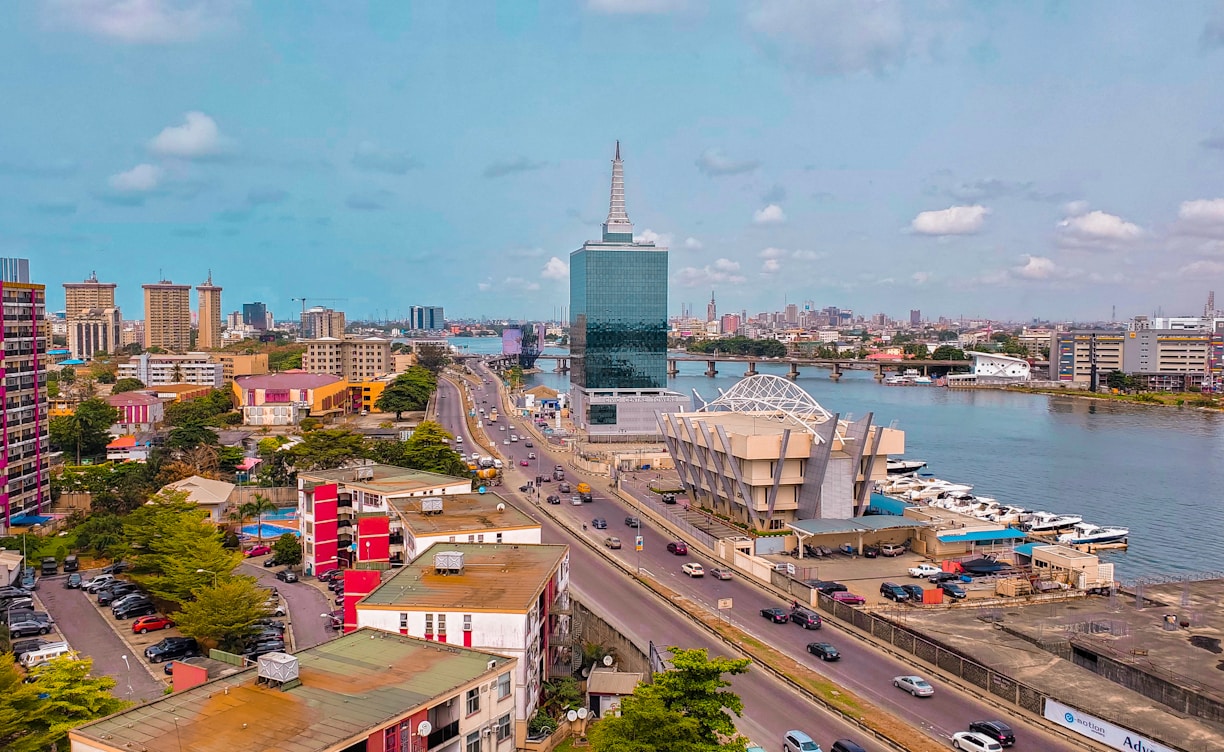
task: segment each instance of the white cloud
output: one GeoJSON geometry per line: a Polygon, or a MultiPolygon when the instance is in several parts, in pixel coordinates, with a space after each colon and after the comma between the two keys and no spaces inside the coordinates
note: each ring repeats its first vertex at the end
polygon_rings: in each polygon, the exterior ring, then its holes
{"type": "Polygon", "coordinates": [[[95,35],[127,43],[167,43],[188,41],[229,24],[234,10],[238,4],[232,0],[47,0],[44,7],[50,21],[55,24],[73,27],[95,35]]]}
{"type": "Polygon", "coordinates": [[[694,237],[687,237],[683,244],[684,248],[691,250],[701,250],[704,246],[700,240],[694,237]]]}
{"type": "Polygon", "coordinates": [[[769,224],[777,224],[785,222],[786,218],[784,211],[777,204],[770,204],[762,209],[755,211],[753,217],[753,222],[758,225],[769,224]]]}
{"type": "Polygon", "coordinates": [[[734,272],[739,270],[741,266],[739,262],[724,258],[720,258],[715,261],[714,266],[715,269],[722,272],[734,272]]]}
{"type": "Polygon", "coordinates": [[[765,50],[787,63],[819,75],[865,72],[880,73],[901,63],[907,55],[909,37],[901,5],[897,0],[760,0],[747,16],[747,21],[765,50]]]}
{"type": "Polygon", "coordinates": [[[911,280],[918,286],[924,285],[931,280],[932,276],[931,272],[922,271],[911,274],[911,280]]]}
{"type": "Polygon", "coordinates": [[[1082,200],[1076,200],[1065,203],[1062,208],[1065,214],[1069,217],[1073,217],[1080,216],[1087,213],[1089,209],[1089,202],[1082,200]]]}
{"type": "Polygon", "coordinates": [[[759,256],[764,259],[778,259],[790,255],[790,252],[786,250],[772,247],[768,247],[759,252],[759,256]]]}
{"type": "Polygon", "coordinates": [[[669,233],[658,233],[648,228],[638,234],[634,235],[634,242],[641,243],[653,243],[658,246],[663,247],[670,247],[673,239],[673,235],[669,233]]]}
{"type": "Polygon", "coordinates": [[[711,148],[702,153],[695,163],[699,170],[709,176],[720,176],[740,174],[754,171],[759,166],[759,162],[754,160],[735,160],[730,158],[717,148],[711,148]]]}
{"type": "Polygon", "coordinates": [[[688,0],[587,0],[587,9],[598,13],[628,15],[651,15],[664,14],[684,9],[689,5],[688,0]]]}
{"type": "Polygon", "coordinates": [[[569,277],[569,265],[559,257],[553,256],[546,263],[541,272],[541,277],[546,279],[559,280],[569,277]]]}
{"type": "Polygon", "coordinates": [[[1011,271],[1017,277],[1033,280],[1044,280],[1060,275],[1061,271],[1053,261],[1046,257],[1028,255],[1023,265],[1013,267],[1011,271]]]}
{"type": "Polygon", "coordinates": [[[193,111],[185,114],[183,124],[179,126],[171,126],[164,129],[148,143],[148,147],[151,152],[160,156],[193,159],[214,156],[222,152],[225,145],[215,121],[203,112],[193,111]]]}
{"type": "Polygon", "coordinates": [[[937,236],[963,235],[976,233],[982,228],[985,218],[992,210],[980,205],[954,206],[947,209],[921,212],[911,221],[911,230],[918,234],[937,236]]]}
{"type": "Polygon", "coordinates": [[[1199,260],[1183,266],[1177,270],[1176,276],[1184,278],[1197,280],[1209,278],[1224,278],[1224,262],[1208,260],[1199,260]]]}
{"type": "Polygon", "coordinates": [[[164,174],[163,168],[150,164],[144,163],[135,166],[130,170],[113,175],[108,179],[108,183],[112,189],[126,193],[142,193],[151,191],[157,188],[161,181],[164,174]]]}
{"type": "Polygon", "coordinates": [[[781,268],[781,264],[777,259],[771,258],[764,259],[762,266],[762,274],[772,274],[778,272],[781,268]]]}
{"type": "Polygon", "coordinates": [[[1179,207],[1176,231],[1182,234],[1216,238],[1224,238],[1224,197],[1214,199],[1202,199],[1183,202],[1179,207]]]}
{"type": "Polygon", "coordinates": [[[677,283],[686,287],[707,287],[713,284],[725,283],[738,284],[745,282],[746,278],[738,273],[741,265],[737,262],[723,257],[715,261],[713,265],[708,265],[700,268],[691,266],[680,269],[676,274],[677,283]]]}
{"type": "Polygon", "coordinates": [[[1076,247],[1114,248],[1135,242],[1146,234],[1141,227],[1118,216],[1097,210],[1075,216],[1070,216],[1057,224],[1063,246],[1076,247]]]}

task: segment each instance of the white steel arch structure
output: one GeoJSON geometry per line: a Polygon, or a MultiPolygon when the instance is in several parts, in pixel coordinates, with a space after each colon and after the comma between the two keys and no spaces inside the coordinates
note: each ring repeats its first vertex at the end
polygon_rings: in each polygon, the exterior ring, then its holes
{"type": "Polygon", "coordinates": [[[770,374],[758,374],[742,379],[725,392],[721,390],[718,398],[702,406],[697,412],[714,412],[719,411],[769,413],[771,418],[779,420],[792,419],[811,429],[817,425],[835,417],[804,390],[785,378],[770,374]]]}

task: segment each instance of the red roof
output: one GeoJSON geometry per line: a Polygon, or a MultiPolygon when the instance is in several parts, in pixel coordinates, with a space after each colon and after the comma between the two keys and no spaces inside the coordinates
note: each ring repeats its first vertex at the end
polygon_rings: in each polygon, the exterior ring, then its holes
{"type": "Polygon", "coordinates": [[[132,392],[124,392],[107,396],[106,401],[113,407],[160,404],[162,400],[154,395],[143,392],[134,391],[132,392]]]}
{"type": "Polygon", "coordinates": [[[298,370],[291,370],[278,373],[236,377],[235,382],[243,389],[313,389],[343,381],[341,377],[328,374],[316,374],[298,370]]]}
{"type": "Polygon", "coordinates": [[[136,446],[136,437],[133,435],[126,435],[116,439],[107,445],[106,449],[133,448],[136,446]]]}

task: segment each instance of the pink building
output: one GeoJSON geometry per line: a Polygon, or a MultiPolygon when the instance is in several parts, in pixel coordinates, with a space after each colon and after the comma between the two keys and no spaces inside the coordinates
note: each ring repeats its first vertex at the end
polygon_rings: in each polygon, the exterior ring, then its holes
{"type": "Polygon", "coordinates": [[[119,420],[112,428],[112,433],[127,434],[152,431],[164,418],[164,404],[162,400],[147,392],[134,391],[111,395],[106,398],[107,403],[121,412],[119,420]]]}

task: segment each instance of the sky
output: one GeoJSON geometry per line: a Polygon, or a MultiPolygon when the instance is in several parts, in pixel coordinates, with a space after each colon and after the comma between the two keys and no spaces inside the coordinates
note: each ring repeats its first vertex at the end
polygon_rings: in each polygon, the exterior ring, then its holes
{"type": "Polygon", "coordinates": [[[568,254],[597,235],[607,212],[611,153],[621,140],[628,210],[638,236],[670,246],[670,310],[689,304],[700,314],[712,290],[720,311],[771,311],[804,301],[905,318],[914,307],[927,316],[1101,320],[1138,314],[1201,312],[1208,291],[1224,284],[1224,2],[894,2],[890,0],[520,0],[501,2],[252,2],[241,0],[33,0],[0,7],[0,255],[30,258],[33,280],[49,285],[49,308],[63,306],[62,283],[97,276],[114,283],[126,318],[142,317],[140,285],[163,279],[195,285],[211,274],[228,312],[256,299],[290,319],[303,298],[346,311],[350,319],[405,315],[410,305],[442,305],[448,317],[549,318],[568,304],[568,254]]]}

